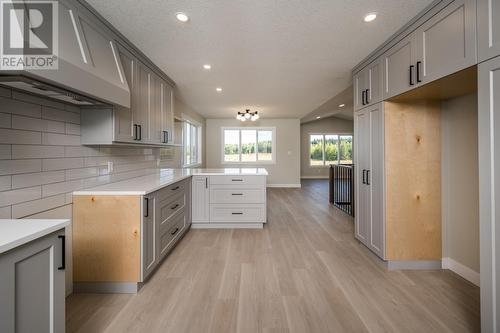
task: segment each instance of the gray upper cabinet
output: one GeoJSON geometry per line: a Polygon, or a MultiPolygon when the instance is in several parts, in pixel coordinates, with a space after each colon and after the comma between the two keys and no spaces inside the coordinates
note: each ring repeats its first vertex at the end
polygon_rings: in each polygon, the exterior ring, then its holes
{"type": "Polygon", "coordinates": [[[416,31],[417,41],[417,55],[415,65],[415,79],[417,84],[424,84],[435,80],[469,67],[477,63],[476,50],[476,9],[475,0],[455,0],[426,22],[416,31]]]}
{"type": "Polygon", "coordinates": [[[357,74],[354,79],[354,99],[355,110],[358,110],[368,105],[382,101],[382,88],[383,84],[382,67],[381,59],[377,59],[357,74]]]}
{"type": "Polygon", "coordinates": [[[492,0],[477,0],[477,35],[478,55],[479,63],[499,55],[500,55],[500,1],[492,0]]]}
{"type": "Polygon", "coordinates": [[[82,145],[107,145],[115,143],[125,143],[151,145],[164,145],[173,144],[173,90],[172,86],[135,57],[129,50],[120,45],[118,51],[123,68],[124,75],[129,85],[130,93],[130,109],[121,106],[90,108],[85,109],[81,114],[82,145]]]}
{"type": "Polygon", "coordinates": [[[65,273],[63,241],[64,231],[63,230],[30,242],[0,255],[0,297],[1,301],[0,312],[0,332],[50,332],[61,333],[65,331],[65,273]]]}
{"type": "Polygon", "coordinates": [[[382,57],[384,69],[383,94],[386,99],[398,95],[411,89],[416,85],[415,71],[416,39],[414,34],[411,34],[386,52],[382,57]]]}

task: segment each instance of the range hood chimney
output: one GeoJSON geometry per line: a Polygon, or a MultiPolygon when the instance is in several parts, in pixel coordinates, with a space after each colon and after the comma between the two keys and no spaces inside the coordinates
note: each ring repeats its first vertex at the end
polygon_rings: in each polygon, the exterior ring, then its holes
{"type": "Polygon", "coordinates": [[[130,108],[130,90],[121,63],[117,46],[110,32],[94,17],[88,17],[82,11],[78,11],[70,1],[59,0],[57,6],[58,65],[58,69],[33,69],[25,66],[17,70],[0,70],[0,84],[76,105],[117,105],[130,108]]]}

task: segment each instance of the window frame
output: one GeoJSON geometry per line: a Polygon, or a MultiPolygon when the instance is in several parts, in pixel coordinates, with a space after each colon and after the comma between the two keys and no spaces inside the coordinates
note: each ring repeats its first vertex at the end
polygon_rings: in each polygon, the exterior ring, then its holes
{"type": "Polygon", "coordinates": [[[264,164],[268,165],[272,164],[276,164],[276,127],[262,127],[244,126],[242,127],[221,127],[221,164],[226,165],[255,165],[264,164]],[[242,152],[241,145],[241,131],[245,130],[256,130],[256,161],[241,161],[241,156],[242,152]],[[225,161],[225,130],[235,130],[239,131],[239,161],[225,161]],[[271,161],[258,161],[258,131],[272,131],[272,144],[271,161]]]}
{"type": "MultiPolygon", "coordinates": [[[[338,137],[337,142],[337,151],[340,152],[340,137],[343,136],[351,136],[353,142],[354,140],[354,136],[353,133],[324,133],[312,132],[308,134],[308,164],[310,168],[328,168],[332,165],[340,165],[340,153],[338,155],[337,160],[337,164],[325,164],[325,136],[331,136],[335,135],[338,137]],[[313,135],[323,136],[323,142],[322,157],[323,165],[311,165],[311,136],[313,135]]],[[[352,156],[354,159],[354,153],[353,151],[352,156]]],[[[352,144],[354,151],[354,142],[352,144]]]]}
{"type": "MultiPolygon", "coordinates": [[[[187,168],[198,167],[202,165],[202,128],[201,124],[191,120],[183,119],[182,130],[182,140],[183,144],[182,151],[182,167],[187,168]],[[187,147],[186,142],[186,138],[187,132],[186,127],[188,124],[196,129],[196,144],[195,146],[197,162],[186,164],[186,151],[187,147]]],[[[192,144],[189,146],[192,147],[192,144]]]]}

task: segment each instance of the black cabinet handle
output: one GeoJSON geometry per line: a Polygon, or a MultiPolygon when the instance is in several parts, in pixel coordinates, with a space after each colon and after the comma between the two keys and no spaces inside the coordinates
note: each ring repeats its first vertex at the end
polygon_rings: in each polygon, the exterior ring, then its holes
{"type": "Polygon", "coordinates": [[[205,180],[205,185],[207,189],[208,187],[208,177],[206,177],[205,180]]]}
{"type": "Polygon", "coordinates": [[[61,255],[61,262],[62,262],[61,266],[58,267],[58,270],[65,270],[65,256],[66,258],[65,251],[65,235],[58,235],[58,238],[61,239],[61,244],[62,248],[61,255]]]}
{"type": "Polygon", "coordinates": [[[369,101],[369,89],[366,89],[365,97],[366,101],[366,105],[367,104],[371,103],[369,101]]]}
{"type": "Polygon", "coordinates": [[[179,230],[179,229],[177,226],[173,232],[171,232],[171,235],[175,235],[179,230]]]}
{"type": "Polygon", "coordinates": [[[409,70],[409,82],[410,86],[413,86],[414,84],[413,73],[414,69],[414,65],[410,65],[409,70]]]}
{"type": "Polygon", "coordinates": [[[362,93],[362,105],[365,105],[365,90],[363,90],[362,93]]]}
{"type": "Polygon", "coordinates": [[[174,191],[179,189],[179,186],[177,186],[173,188],[172,187],[171,191],[174,191]]]}
{"type": "Polygon", "coordinates": [[[149,198],[145,198],[145,207],[146,209],[144,217],[148,217],[149,215],[149,198]]]}
{"type": "Polygon", "coordinates": [[[177,208],[178,206],[179,208],[179,204],[175,204],[175,205],[171,207],[171,210],[173,210],[177,208]]]}
{"type": "Polygon", "coordinates": [[[138,139],[139,141],[142,140],[142,125],[138,125],[139,131],[139,135],[138,139]]]}
{"type": "Polygon", "coordinates": [[[244,194],[242,193],[232,193],[233,196],[241,196],[244,194]]]}
{"type": "Polygon", "coordinates": [[[362,171],[362,183],[365,184],[366,184],[365,181],[365,174],[366,170],[364,168],[362,171]]]}
{"type": "Polygon", "coordinates": [[[367,170],[366,175],[366,184],[369,185],[370,185],[370,170],[367,170]]]}
{"type": "Polygon", "coordinates": [[[168,143],[169,141],[168,131],[165,131],[165,143],[168,143]]]}
{"type": "Polygon", "coordinates": [[[420,76],[421,66],[422,62],[421,61],[417,61],[416,66],[416,75],[417,83],[420,83],[421,81],[420,76]]]}
{"type": "Polygon", "coordinates": [[[232,181],[236,181],[240,182],[244,180],[242,179],[232,179],[232,181]]]}
{"type": "Polygon", "coordinates": [[[243,215],[243,213],[241,212],[232,212],[232,215],[243,215]]]}
{"type": "Polygon", "coordinates": [[[138,128],[137,126],[139,125],[135,124],[133,126],[133,140],[137,140],[138,138],[137,136],[138,132],[138,128]]]}

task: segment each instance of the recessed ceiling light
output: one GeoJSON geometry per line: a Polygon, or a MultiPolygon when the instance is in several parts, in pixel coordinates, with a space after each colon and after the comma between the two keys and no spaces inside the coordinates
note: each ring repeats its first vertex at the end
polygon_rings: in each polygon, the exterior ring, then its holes
{"type": "Polygon", "coordinates": [[[371,13],[367,14],[364,18],[364,21],[367,22],[371,22],[376,19],[377,15],[376,13],[371,13]]]}
{"type": "Polygon", "coordinates": [[[344,107],[346,105],[344,104],[340,104],[339,107],[340,108],[344,107]]]}
{"type": "Polygon", "coordinates": [[[190,19],[189,18],[186,13],[181,12],[176,13],[175,15],[177,19],[178,20],[182,22],[186,22],[190,19]]]}
{"type": "Polygon", "coordinates": [[[217,92],[222,92],[222,88],[218,87],[216,89],[217,92]]]}
{"type": "Polygon", "coordinates": [[[204,64],[203,67],[204,69],[209,70],[211,69],[211,65],[209,64],[204,64]]]}
{"type": "Polygon", "coordinates": [[[316,119],[320,119],[321,117],[322,116],[317,116],[316,119]]]}

